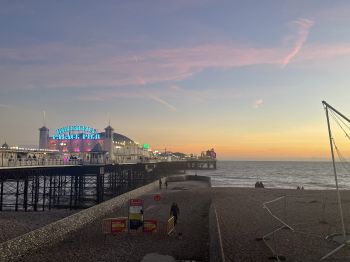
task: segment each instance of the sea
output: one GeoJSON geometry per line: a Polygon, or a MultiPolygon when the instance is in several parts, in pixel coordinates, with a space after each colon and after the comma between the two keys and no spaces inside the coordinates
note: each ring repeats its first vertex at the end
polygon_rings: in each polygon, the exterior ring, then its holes
{"type": "MultiPolygon", "coordinates": [[[[261,181],[266,188],[274,188],[295,189],[299,186],[305,189],[322,190],[328,190],[335,189],[335,177],[332,162],[308,162],[286,161],[217,161],[217,170],[202,170],[198,171],[188,170],[186,174],[192,174],[203,175],[211,177],[212,187],[253,187],[257,181],[261,181]]],[[[350,189],[350,163],[336,163],[336,167],[339,189],[350,189]]]]}

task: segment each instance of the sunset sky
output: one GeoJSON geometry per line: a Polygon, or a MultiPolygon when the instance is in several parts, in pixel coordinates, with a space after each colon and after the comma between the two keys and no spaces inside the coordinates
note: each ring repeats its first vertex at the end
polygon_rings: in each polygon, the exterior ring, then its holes
{"type": "Polygon", "coordinates": [[[0,142],[12,145],[38,145],[38,128],[43,125],[42,111],[46,111],[46,124],[51,132],[65,125],[84,124],[101,130],[108,125],[109,114],[115,131],[141,143],[147,143],[154,149],[195,153],[214,148],[220,160],[329,160],[329,145],[325,115],[321,102],[325,100],[350,117],[350,1],[228,1],[218,0],[82,1],[31,1],[1,0],[0,6],[0,142]]]}

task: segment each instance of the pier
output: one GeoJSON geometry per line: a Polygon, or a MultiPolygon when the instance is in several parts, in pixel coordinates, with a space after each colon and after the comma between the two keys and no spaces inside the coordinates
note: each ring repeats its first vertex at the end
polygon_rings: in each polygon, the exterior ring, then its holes
{"type": "Polygon", "coordinates": [[[183,172],[187,170],[216,169],[216,160],[211,159],[203,160],[196,160],[160,162],[151,162],[126,164],[76,165],[78,164],[66,165],[20,166],[8,167],[0,167],[0,211],[42,211],[49,210],[53,208],[59,208],[80,209],[90,207],[134,189],[150,183],[162,177],[183,172]]]}

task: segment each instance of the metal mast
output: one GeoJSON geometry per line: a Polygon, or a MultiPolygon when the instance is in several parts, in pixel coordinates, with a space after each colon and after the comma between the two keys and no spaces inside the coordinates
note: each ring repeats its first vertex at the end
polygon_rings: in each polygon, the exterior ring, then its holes
{"type": "Polygon", "coordinates": [[[336,113],[350,123],[350,120],[334,108],[324,101],[322,101],[323,106],[324,105],[326,113],[327,123],[328,127],[329,139],[331,151],[332,161],[334,174],[337,193],[339,211],[342,225],[342,229],[343,239],[344,240],[343,244],[338,247],[320,259],[323,260],[327,258],[338,251],[346,245],[348,244],[348,241],[346,237],[346,232],[343,214],[343,210],[342,206],[341,197],[338,184],[338,180],[334,154],[333,141],[332,133],[330,125],[329,116],[329,109],[330,109],[336,113]]]}

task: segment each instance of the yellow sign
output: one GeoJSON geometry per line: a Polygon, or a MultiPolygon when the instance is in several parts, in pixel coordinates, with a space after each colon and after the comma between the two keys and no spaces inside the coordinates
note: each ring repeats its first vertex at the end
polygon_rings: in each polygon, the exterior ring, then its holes
{"type": "Polygon", "coordinates": [[[117,218],[107,218],[103,220],[102,229],[103,233],[106,234],[117,233],[122,232],[126,232],[127,230],[127,224],[128,218],[126,217],[119,217],[117,218]]]}
{"type": "Polygon", "coordinates": [[[155,220],[144,220],[143,227],[143,232],[146,232],[153,233],[157,232],[157,221],[155,220]]]}
{"type": "Polygon", "coordinates": [[[174,217],[175,216],[173,216],[169,218],[167,224],[167,234],[169,235],[174,231],[175,227],[174,220],[175,222],[174,217]]]}
{"type": "Polygon", "coordinates": [[[127,219],[126,217],[122,217],[120,218],[116,218],[118,219],[111,220],[111,233],[114,234],[112,233],[126,232],[127,230],[127,219]]]}

